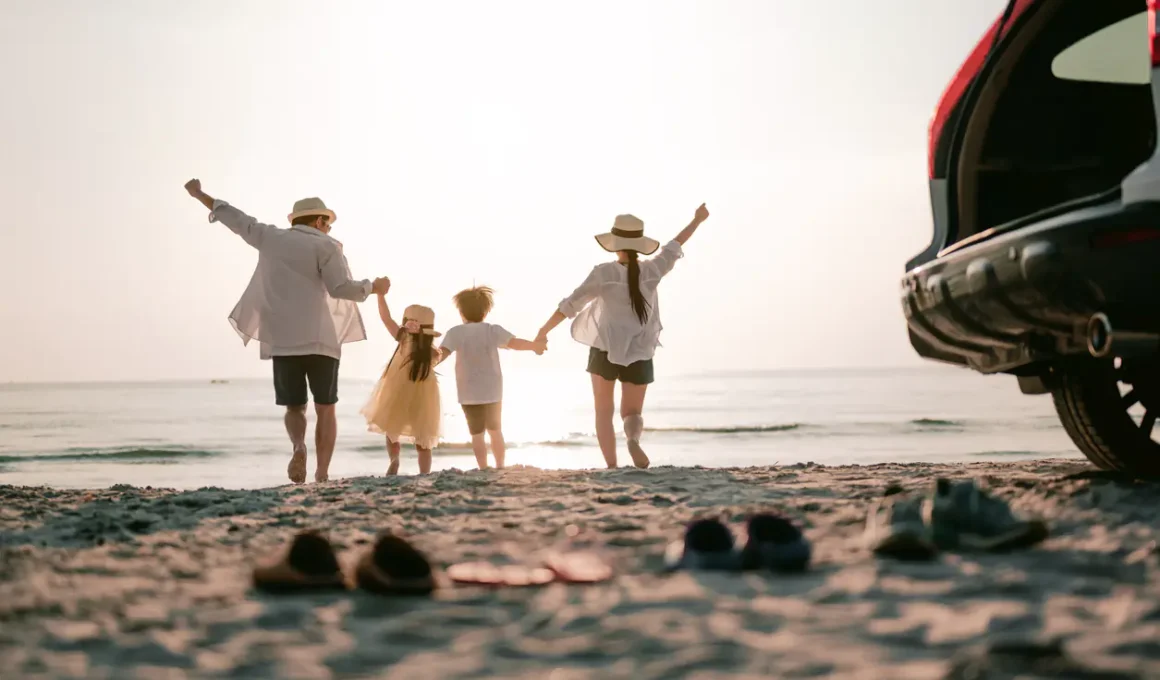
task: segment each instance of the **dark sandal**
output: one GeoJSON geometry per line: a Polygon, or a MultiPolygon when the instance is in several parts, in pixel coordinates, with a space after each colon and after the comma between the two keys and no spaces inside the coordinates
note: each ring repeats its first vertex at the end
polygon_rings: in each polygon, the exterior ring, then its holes
{"type": "Polygon", "coordinates": [[[389,533],[384,533],[377,538],[372,549],[364,554],[356,566],[355,581],[359,587],[369,592],[384,595],[428,595],[437,587],[431,564],[425,556],[404,539],[389,533]]]}
{"type": "Polygon", "coordinates": [[[317,531],[305,531],[296,535],[282,557],[272,563],[254,568],[252,574],[253,586],[260,590],[279,593],[345,589],[347,585],[334,549],[328,540],[317,531]]]}
{"type": "Polygon", "coordinates": [[[690,570],[721,571],[738,571],[741,565],[740,555],[736,548],[734,535],[720,520],[710,518],[695,520],[687,526],[683,539],[670,543],[665,554],[665,566],[668,571],[683,569],[690,570]]]}

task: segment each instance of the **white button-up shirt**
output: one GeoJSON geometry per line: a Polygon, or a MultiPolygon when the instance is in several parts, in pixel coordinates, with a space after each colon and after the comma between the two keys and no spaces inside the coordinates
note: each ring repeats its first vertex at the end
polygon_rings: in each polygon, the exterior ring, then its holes
{"type": "Polygon", "coordinates": [[[312,227],[299,225],[284,229],[264,224],[221,200],[214,200],[210,222],[219,221],[259,251],[258,263],[248,286],[228,318],[245,345],[252,339],[260,342],[261,358],[317,354],[340,359],[342,344],[366,339],[365,328],[356,302],[364,301],[372,291],[371,281],[353,281],[340,242],[312,227]]]}
{"type": "Polygon", "coordinates": [[[635,362],[651,359],[660,345],[659,339],[662,328],[657,292],[659,282],[674,266],[683,253],[680,243],[674,240],[664,246],[654,258],[639,261],[640,272],[639,283],[642,295],[648,303],[649,314],[645,324],[641,323],[632,308],[628,288],[627,266],[614,262],[597,265],[579,287],[559,304],[559,311],[569,318],[573,318],[571,333],[574,339],[581,343],[607,352],[609,361],[616,365],[627,366],[635,362]]]}

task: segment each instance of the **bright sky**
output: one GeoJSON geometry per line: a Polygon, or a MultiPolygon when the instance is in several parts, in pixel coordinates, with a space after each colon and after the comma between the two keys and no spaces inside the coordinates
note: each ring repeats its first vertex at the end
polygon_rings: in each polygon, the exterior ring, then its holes
{"type": "MultiPolygon", "coordinates": [[[[0,270],[0,381],[266,377],[270,367],[242,344],[225,319],[251,276],[257,253],[218,224],[181,187],[196,175],[209,193],[280,226],[296,198],[319,195],[340,215],[335,229],[357,277],[391,276],[394,308],[418,302],[434,307],[442,329],[458,321],[450,296],[474,281],[497,289],[493,320],[528,338],[604,254],[591,239],[623,211],[638,215],[655,238],[669,240],[704,200],[712,213],[661,290],[664,347],[657,356],[658,373],[833,366],[891,366],[918,363],[907,340],[897,292],[905,260],[926,246],[931,232],[925,165],[927,124],[942,88],[1004,4],[1003,0],[893,0],[835,3],[763,0],[593,0],[583,3],[502,0],[442,2],[223,0],[178,3],[153,0],[0,0],[0,205],[5,206],[4,265],[0,270]]],[[[363,307],[371,339],[345,349],[343,375],[375,378],[394,346],[379,323],[372,298],[363,307]]],[[[562,326],[545,358],[519,357],[518,368],[582,369],[585,353],[562,326]]]]}

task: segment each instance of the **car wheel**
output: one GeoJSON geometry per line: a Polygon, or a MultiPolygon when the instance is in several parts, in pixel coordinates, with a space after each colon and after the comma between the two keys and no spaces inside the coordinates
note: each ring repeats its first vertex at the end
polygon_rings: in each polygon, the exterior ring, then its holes
{"type": "Polygon", "coordinates": [[[1100,468],[1150,476],[1160,474],[1160,445],[1153,435],[1160,436],[1160,428],[1155,427],[1160,411],[1160,357],[1150,356],[1145,358],[1083,359],[1058,367],[1058,383],[1053,392],[1053,401],[1060,419],[1069,436],[1090,461],[1100,468]]]}

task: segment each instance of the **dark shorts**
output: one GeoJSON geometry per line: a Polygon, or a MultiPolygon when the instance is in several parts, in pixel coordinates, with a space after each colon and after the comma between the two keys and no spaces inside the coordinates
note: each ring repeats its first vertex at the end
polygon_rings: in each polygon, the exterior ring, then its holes
{"type": "Polygon", "coordinates": [[[314,403],[320,405],[332,405],[338,402],[338,386],[339,360],[331,357],[320,355],[303,355],[301,356],[276,356],[272,358],[276,404],[283,406],[305,406],[308,402],[307,388],[313,396],[314,403]]]}
{"type": "Polygon", "coordinates": [[[501,410],[502,402],[473,405],[461,405],[467,421],[470,435],[482,434],[485,430],[496,431],[501,430],[501,410]]]}
{"type": "Polygon", "coordinates": [[[654,381],[653,359],[638,361],[626,366],[615,365],[609,361],[607,352],[593,347],[590,350],[587,368],[588,372],[602,377],[607,380],[639,385],[647,385],[654,381]]]}

